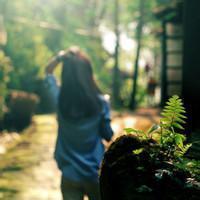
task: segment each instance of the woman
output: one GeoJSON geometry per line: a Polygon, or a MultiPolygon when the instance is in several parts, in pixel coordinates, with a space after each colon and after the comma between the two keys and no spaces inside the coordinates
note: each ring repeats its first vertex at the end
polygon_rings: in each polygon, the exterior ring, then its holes
{"type": "Polygon", "coordinates": [[[109,107],[107,103],[104,99],[93,78],[93,74],[91,64],[87,56],[76,47],[72,47],[67,52],[62,51],[50,61],[46,68],[47,75],[46,80],[48,84],[48,89],[54,102],[57,106],[58,124],[58,134],[55,151],[55,156],[58,166],[62,173],[61,189],[63,198],[65,200],[83,200],[83,196],[87,195],[90,200],[99,200],[98,170],[104,153],[103,139],[110,141],[113,134],[113,132],[110,126],[110,116],[109,107]],[[53,71],[61,61],[63,64],[61,76],[61,87],[59,88],[53,75],[53,71]]]}

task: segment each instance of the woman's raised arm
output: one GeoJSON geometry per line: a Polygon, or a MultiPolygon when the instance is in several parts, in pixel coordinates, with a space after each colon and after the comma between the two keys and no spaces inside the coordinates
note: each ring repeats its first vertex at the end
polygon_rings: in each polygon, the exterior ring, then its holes
{"type": "Polygon", "coordinates": [[[57,65],[62,61],[63,56],[65,56],[66,52],[62,50],[60,52],[50,60],[45,69],[47,75],[48,74],[52,74],[57,65]]]}

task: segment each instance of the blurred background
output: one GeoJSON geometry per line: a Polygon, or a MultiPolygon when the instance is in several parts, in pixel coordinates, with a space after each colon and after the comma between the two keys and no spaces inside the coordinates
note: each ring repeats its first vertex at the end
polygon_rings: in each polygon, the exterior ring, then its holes
{"type": "MultiPolygon", "coordinates": [[[[156,1],[141,1],[137,0],[133,2],[128,0],[123,1],[111,0],[60,0],[56,1],[50,0],[37,0],[29,1],[18,0],[14,1],[4,0],[0,0],[0,6],[1,10],[0,21],[1,61],[4,66],[2,79],[7,90],[20,90],[36,94],[41,98],[39,111],[48,111],[47,104],[43,105],[42,91],[42,81],[44,77],[44,70],[45,66],[51,57],[56,54],[59,50],[66,49],[72,45],[78,45],[89,55],[92,60],[96,78],[103,92],[112,95],[111,99],[114,105],[122,107],[128,107],[130,103],[133,86],[132,82],[134,75],[135,60],[139,58],[137,65],[139,77],[137,82],[138,88],[136,96],[138,105],[145,105],[146,86],[149,73],[159,82],[160,43],[158,38],[156,38],[156,32],[160,29],[159,21],[154,17],[153,10],[156,5],[156,1]],[[136,54],[139,47],[139,55],[136,54]]],[[[59,70],[57,73],[59,78],[59,70]]]]}
{"type": "MultiPolygon", "coordinates": [[[[64,50],[73,45],[79,45],[91,58],[96,79],[100,88],[110,99],[113,110],[113,126],[117,134],[121,134],[124,127],[131,126],[139,126],[146,129],[152,123],[159,119],[159,108],[163,106],[167,99],[174,94],[183,97],[188,113],[188,128],[194,132],[199,129],[199,80],[198,76],[199,70],[199,46],[198,34],[200,33],[198,9],[200,5],[197,1],[181,0],[60,0],[0,0],[0,180],[0,199],[40,200],[45,199],[59,199],[59,174],[52,159],[56,131],[55,110],[49,101],[44,82],[44,69],[50,58],[57,54],[59,50],[64,50]]],[[[56,72],[58,83],[60,78],[60,67],[56,72]]]]}

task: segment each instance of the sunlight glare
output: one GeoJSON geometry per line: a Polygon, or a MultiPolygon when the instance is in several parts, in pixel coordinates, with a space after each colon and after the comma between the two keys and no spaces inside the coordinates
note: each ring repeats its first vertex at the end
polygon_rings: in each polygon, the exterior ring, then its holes
{"type": "Polygon", "coordinates": [[[124,124],[126,128],[130,128],[128,127],[133,128],[134,127],[137,121],[136,118],[130,117],[125,117],[124,120],[124,124]]]}

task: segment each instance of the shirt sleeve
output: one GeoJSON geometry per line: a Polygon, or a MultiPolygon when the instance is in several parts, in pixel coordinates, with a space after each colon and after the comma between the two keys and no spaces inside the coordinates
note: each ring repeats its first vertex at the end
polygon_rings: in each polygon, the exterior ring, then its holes
{"type": "Polygon", "coordinates": [[[45,79],[45,85],[47,92],[49,100],[49,101],[52,105],[52,107],[57,108],[58,98],[60,88],[59,87],[57,84],[57,82],[55,76],[51,74],[48,74],[45,79]]]}
{"type": "Polygon", "coordinates": [[[103,108],[101,121],[100,126],[100,133],[103,139],[107,140],[105,141],[110,141],[113,135],[113,131],[111,127],[111,122],[110,111],[110,107],[109,103],[104,100],[103,101],[103,108]]]}

